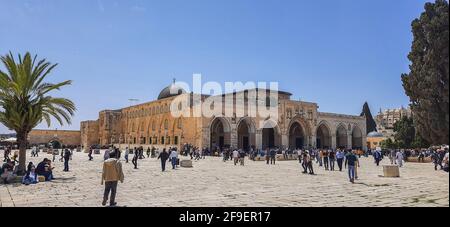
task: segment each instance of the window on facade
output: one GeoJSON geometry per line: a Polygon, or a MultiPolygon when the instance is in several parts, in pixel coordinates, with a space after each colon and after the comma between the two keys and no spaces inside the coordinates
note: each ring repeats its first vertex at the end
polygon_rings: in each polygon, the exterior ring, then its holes
{"type": "Polygon", "coordinates": [[[171,144],[170,141],[171,139],[168,135],[167,139],[167,143],[165,144],[171,144]]]}
{"type": "Polygon", "coordinates": [[[169,126],[169,123],[167,119],[164,121],[164,129],[167,130],[168,130],[169,126]]]}
{"type": "Polygon", "coordinates": [[[146,137],[143,137],[142,140],[142,144],[146,144],[146,137]]]}
{"type": "Polygon", "coordinates": [[[174,139],[174,144],[177,145],[178,145],[178,136],[175,136],[174,139]]]}
{"type": "Polygon", "coordinates": [[[136,142],[136,137],[134,137],[133,140],[133,144],[136,144],[137,140],[136,142]]]}
{"type": "Polygon", "coordinates": [[[161,137],[161,144],[164,145],[165,143],[165,137],[161,137]]]}
{"type": "Polygon", "coordinates": [[[158,144],[158,138],[156,137],[154,137],[153,144],[156,144],[154,145],[158,144]]]}
{"type": "Polygon", "coordinates": [[[182,119],[180,119],[182,118],[178,119],[178,125],[177,123],[178,127],[177,125],[178,129],[181,129],[182,127],[182,119]]]}

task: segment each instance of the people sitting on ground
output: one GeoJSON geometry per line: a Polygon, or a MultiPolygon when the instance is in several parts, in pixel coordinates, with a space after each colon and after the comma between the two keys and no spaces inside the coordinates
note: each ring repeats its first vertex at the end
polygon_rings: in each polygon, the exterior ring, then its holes
{"type": "Polygon", "coordinates": [[[43,176],[45,177],[45,181],[50,181],[54,179],[52,172],[53,168],[51,166],[51,162],[49,159],[45,158],[41,163],[39,163],[35,171],[38,175],[39,176],[43,176]]]}
{"type": "Polygon", "coordinates": [[[38,180],[38,176],[35,171],[36,169],[33,163],[31,161],[28,165],[26,174],[23,178],[22,180],[22,184],[27,185],[33,184],[37,184],[39,182],[38,180]]]}
{"type": "Polygon", "coordinates": [[[1,172],[0,177],[4,184],[7,184],[11,183],[16,179],[17,175],[14,170],[15,163],[13,161],[9,160],[7,160],[7,162],[3,164],[3,165],[0,172],[1,172]]]}

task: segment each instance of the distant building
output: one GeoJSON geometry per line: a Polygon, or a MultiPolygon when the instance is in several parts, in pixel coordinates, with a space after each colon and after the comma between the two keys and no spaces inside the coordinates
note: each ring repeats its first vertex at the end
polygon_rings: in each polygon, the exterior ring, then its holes
{"type": "Polygon", "coordinates": [[[382,133],[386,138],[393,138],[394,134],[394,124],[400,120],[404,117],[411,117],[412,113],[410,108],[406,108],[402,107],[401,108],[395,109],[388,109],[384,110],[384,111],[380,109],[380,111],[376,117],[375,120],[377,124],[377,128],[378,132],[382,133]]]}
{"type": "Polygon", "coordinates": [[[379,132],[372,132],[367,135],[367,148],[373,150],[379,147],[381,147],[381,142],[387,139],[387,137],[385,137],[383,133],[379,132]]]}

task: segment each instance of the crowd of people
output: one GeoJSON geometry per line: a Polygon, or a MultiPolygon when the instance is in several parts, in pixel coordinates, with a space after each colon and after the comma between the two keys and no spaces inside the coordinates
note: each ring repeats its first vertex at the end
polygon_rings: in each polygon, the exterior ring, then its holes
{"type": "MultiPolygon", "coordinates": [[[[431,158],[434,165],[435,170],[443,170],[448,172],[449,167],[448,163],[449,159],[448,147],[439,149],[431,149],[418,151],[412,150],[370,150],[364,153],[359,150],[339,149],[286,149],[274,148],[261,150],[251,147],[247,150],[231,148],[215,148],[212,153],[207,147],[202,149],[185,143],[179,151],[176,147],[165,148],[161,150],[155,147],[144,149],[143,147],[127,148],[123,151],[125,162],[129,163],[129,156],[133,155],[131,160],[134,169],[138,169],[139,160],[150,158],[161,160],[161,169],[164,173],[168,162],[175,171],[180,165],[180,156],[190,157],[191,160],[201,160],[208,156],[217,155],[222,156],[223,162],[232,161],[234,165],[245,166],[245,159],[254,160],[265,160],[267,165],[276,165],[277,158],[288,160],[298,159],[303,173],[315,175],[314,164],[326,171],[342,171],[347,168],[349,181],[353,184],[358,178],[359,158],[364,155],[373,157],[375,165],[379,166],[381,162],[385,157],[389,158],[391,164],[403,167],[405,161],[410,157],[417,157],[419,162],[424,162],[425,158],[431,158]]],[[[104,198],[101,205],[105,205],[109,201],[110,206],[118,205],[115,201],[118,182],[124,182],[124,176],[120,160],[122,151],[116,147],[111,147],[104,152],[103,161],[102,184],[105,184],[104,198]]],[[[45,158],[36,166],[31,161],[27,166],[25,174],[22,178],[22,183],[26,185],[39,183],[40,176],[46,181],[54,180],[52,163],[55,163],[56,156],[60,155],[59,161],[64,162],[64,171],[69,172],[69,163],[72,158],[74,149],[53,150],[48,151],[53,155],[53,160],[45,158]]],[[[7,147],[4,152],[4,162],[0,169],[0,176],[3,183],[11,183],[17,178],[18,166],[18,151],[12,152],[12,149],[7,147]]],[[[31,147],[31,157],[39,157],[40,147],[31,147]]],[[[93,161],[93,149],[88,149],[88,161],[93,161]]]]}

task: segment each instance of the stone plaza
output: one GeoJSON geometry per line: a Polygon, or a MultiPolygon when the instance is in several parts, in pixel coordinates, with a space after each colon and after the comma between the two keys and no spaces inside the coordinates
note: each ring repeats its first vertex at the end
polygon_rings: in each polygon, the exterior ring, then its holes
{"type": "MultiPolygon", "coordinates": [[[[326,171],[315,164],[316,176],[302,174],[299,161],[280,161],[274,165],[246,160],[245,166],[235,166],[229,161],[225,163],[219,157],[208,157],[204,160],[194,161],[194,168],[182,168],[161,172],[159,159],[140,159],[138,170],[134,170],[131,163],[127,164],[123,161],[125,182],[118,187],[117,201],[119,206],[134,207],[282,207],[443,207],[449,207],[449,174],[442,171],[434,171],[432,164],[407,163],[401,170],[401,178],[388,178],[380,177],[383,173],[382,166],[376,167],[372,158],[361,158],[361,167],[358,174],[360,179],[354,184],[349,183],[346,171],[326,171]]],[[[63,166],[58,157],[54,164],[56,180],[29,186],[18,184],[0,185],[0,207],[100,207],[104,188],[100,185],[103,155],[94,155],[94,161],[88,162],[87,153],[75,153],[70,165],[70,172],[62,172],[63,166]]],[[[27,162],[31,161],[36,164],[46,157],[51,159],[51,155],[41,153],[38,158],[28,157],[27,162]]],[[[388,164],[389,160],[385,159],[381,164],[388,164]]]]}

